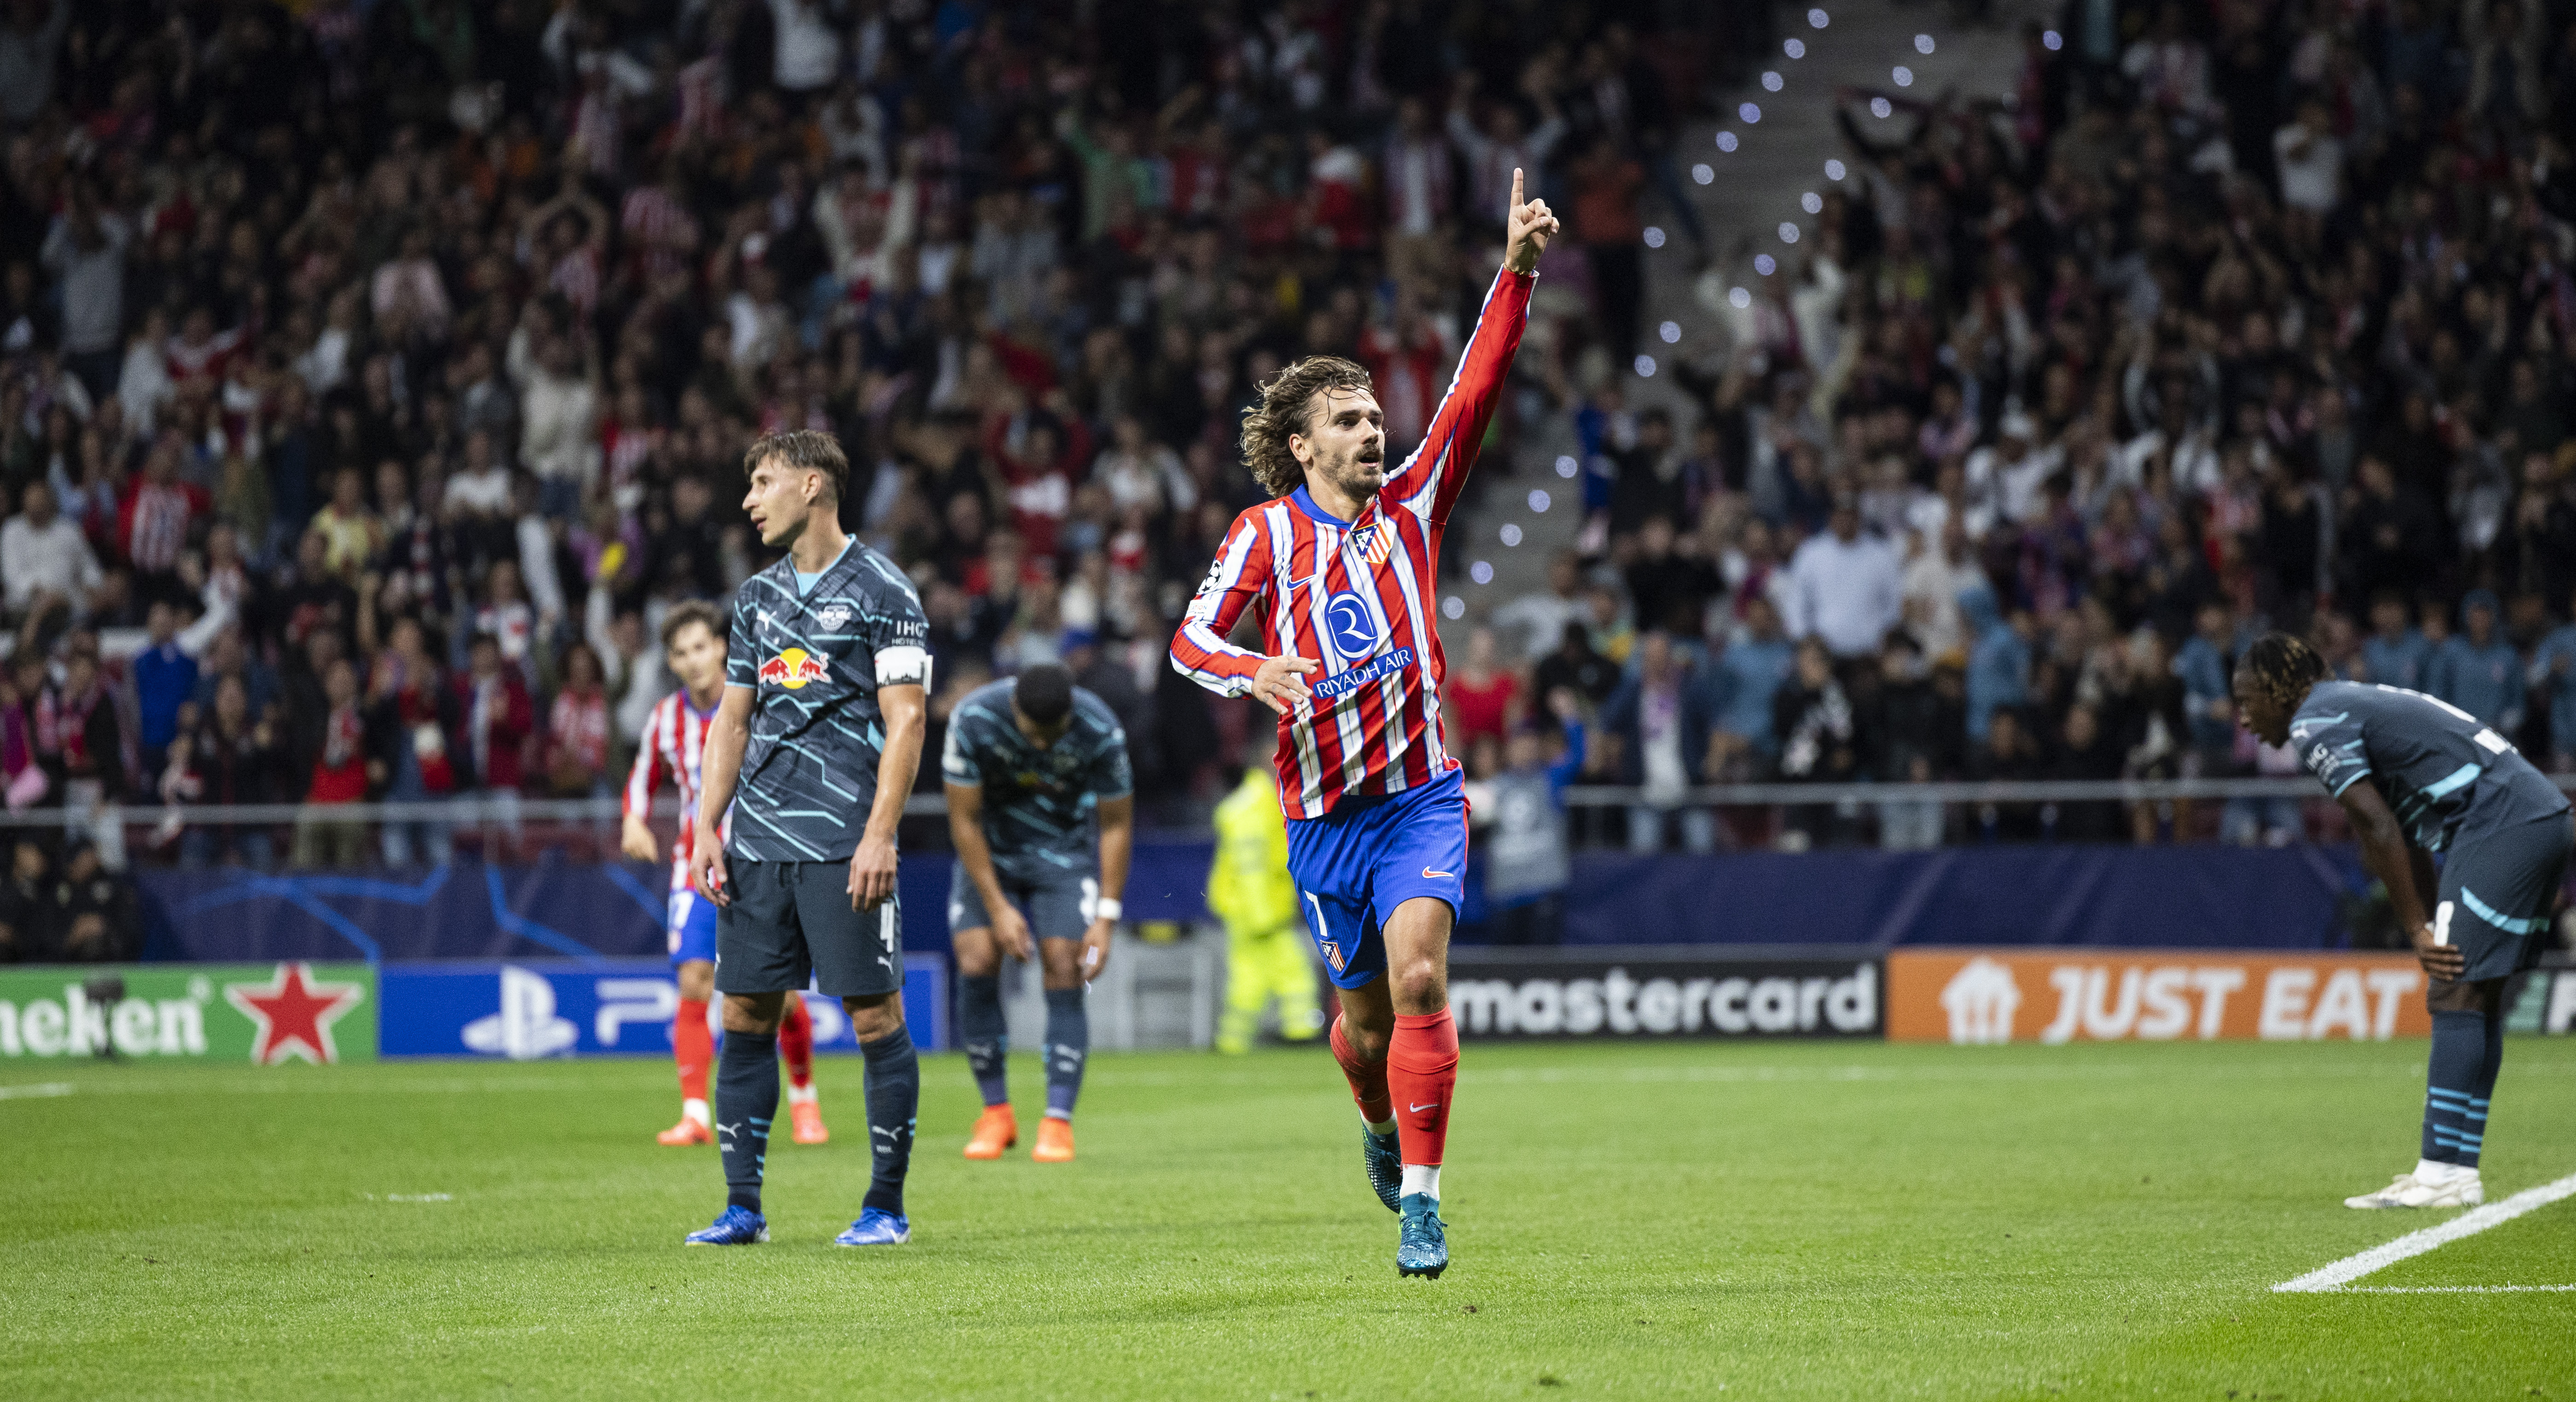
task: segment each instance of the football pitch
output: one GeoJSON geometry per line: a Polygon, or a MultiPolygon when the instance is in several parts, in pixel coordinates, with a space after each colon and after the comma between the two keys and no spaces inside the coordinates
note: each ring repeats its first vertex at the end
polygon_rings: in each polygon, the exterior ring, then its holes
{"type": "MultiPolygon", "coordinates": [[[[999,1165],[958,1158],[976,1104],[961,1057],[929,1057],[906,1248],[834,1249],[869,1175],[856,1060],[826,1058],[819,1071],[833,1144],[770,1149],[769,1246],[686,1250],[679,1240],[722,1204],[715,1152],[654,1145],[675,1101],[664,1062],[420,1063],[273,1070],[11,1063],[0,1075],[0,1396],[793,1395],[1311,1398],[1753,1396],[2576,1397],[2576,1292],[2484,1288],[2576,1285],[2576,1197],[2316,1294],[2270,1287],[2459,1214],[2350,1212],[2339,1201],[2412,1165],[2425,1046],[2423,1042],[1963,1048],[1867,1044],[1466,1047],[1444,1186],[1454,1265],[1437,1283],[1394,1276],[1395,1222],[1364,1186],[1350,1102],[1323,1052],[1100,1055],[1092,1065],[1074,1165],[1035,1166],[1021,1147],[999,1165]]],[[[2576,1174],[2576,1041],[2513,1038],[2496,1098],[2488,1201],[2576,1174]]],[[[1034,1058],[1012,1067],[1025,1107],[1039,1086],[1034,1058]]]]}

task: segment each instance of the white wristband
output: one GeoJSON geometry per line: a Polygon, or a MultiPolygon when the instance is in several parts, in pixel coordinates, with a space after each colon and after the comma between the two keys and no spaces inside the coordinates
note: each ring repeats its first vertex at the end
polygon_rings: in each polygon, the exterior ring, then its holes
{"type": "Polygon", "coordinates": [[[1102,920],[1117,921],[1123,916],[1123,906],[1121,901],[1115,898],[1100,898],[1095,905],[1095,919],[1102,920]]]}

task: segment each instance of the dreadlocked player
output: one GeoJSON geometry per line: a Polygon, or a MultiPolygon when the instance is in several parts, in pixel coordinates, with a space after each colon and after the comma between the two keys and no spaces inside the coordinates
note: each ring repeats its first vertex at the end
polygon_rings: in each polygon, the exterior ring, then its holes
{"type": "Polygon", "coordinates": [[[2299,638],[2274,632],[2252,643],[2238,664],[2232,686],[2246,726],[2268,744],[2297,743],[2303,763],[2345,808],[2369,871],[2380,880],[2430,979],[2427,993],[2433,1033],[2419,1163],[2384,1189],[2346,1199],[2353,1208],[2477,1206],[2484,1198],[2477,1165],[2502,1052],[2504,986],[2547,928],[2576,832],[2567,798],[2498,733],[2467,713],[2433,697],[2395,687],[2333,681],[2320,654],[2299,638]],[[2448,852],[2437,874],[2430,857],[2448,852]]]}

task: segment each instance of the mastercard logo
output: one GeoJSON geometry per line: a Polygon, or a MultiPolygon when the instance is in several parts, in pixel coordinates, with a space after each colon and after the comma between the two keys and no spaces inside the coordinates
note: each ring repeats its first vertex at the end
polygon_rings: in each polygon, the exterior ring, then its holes
{"type": "Polygon", "coordinates": [[[828,676],[827,663],[799,648],[788,648],[778,655],[763,662],[758,670],[758,678],[762,683],[779,685],[791,690],[798,689],[809,682],[823,680],[828,676]]]}

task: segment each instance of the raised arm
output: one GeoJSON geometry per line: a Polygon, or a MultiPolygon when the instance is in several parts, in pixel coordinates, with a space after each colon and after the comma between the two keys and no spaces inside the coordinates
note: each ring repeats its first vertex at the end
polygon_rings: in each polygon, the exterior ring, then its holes
{"type": "Polygon", "coordinates": [[[1527,320],[1528,304],[1541,254],[1559,224],[1544,202],[1524,198],[1524,172],[1514,169],[1511,206],[1506,219],[1509,235],[1504,263],[1489,293],[1466,351],[1420,445],[1382,491],[1380,499],[1398,504],[1437,525],[1444,523],[1459,494],[1488,427],[1527,320]]]}

